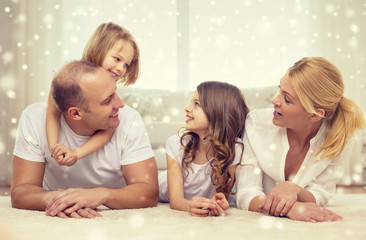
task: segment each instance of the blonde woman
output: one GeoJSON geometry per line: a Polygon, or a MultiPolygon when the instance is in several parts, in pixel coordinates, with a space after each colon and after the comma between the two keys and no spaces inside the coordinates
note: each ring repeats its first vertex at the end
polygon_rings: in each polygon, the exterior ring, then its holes
{"type": "MultiPolygon", "coordinates": [[[[130,85],[136,82],[139,72],[139,49],[135,40],[129,31],[118,25],[110,22],[101,24],[92,35],[85,47],[82,56],[82,60],[96,64],[100,66],[107,71],[117,84],[130,85]]],[[[97,132],[88,142],[72,150],[61,144],[58,144],[59,138],[60,118],[61,114],[53,101],[50,95],[48,101],[46,129],[47,131],[47,138],[52,155],[58,163],[60,165],[70,166],[76,163],[76,161],[96,151],[110,140],[115,130],[106,130],[97,132]]]]}
{"type": "Polygon", "coordinates": [[[253,111],[248,114],[244,139],[245,150],[242,162],[237,169],[237,204],[239,208],[256,211],[275,216],[286,216],[295,220],[314,222],[342,220],[340,216],[320,206],[325,205],[335,191],[336,185],[342,175],[344,165],[350,158],[354,141],[353,135],[357,128],[363,128],[365,124],[363,112],[353,101],[343,96],[344,88],[341,72],[331,63],[324,58],[314,57],[311,58],[304,58],[294,64],[287,72],[281,80],[279,93],[273,100],[274,109],[262,109],[253,111]]]}

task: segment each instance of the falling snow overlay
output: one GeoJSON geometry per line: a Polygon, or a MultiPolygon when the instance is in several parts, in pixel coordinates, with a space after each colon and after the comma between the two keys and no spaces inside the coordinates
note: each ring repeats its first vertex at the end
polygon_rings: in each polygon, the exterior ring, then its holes
{"type": "MultiPolygon", "coordinates": [[[[270,107],[274,92],[272,87],[278,85],[280,79],[290,65],[304,56],[322,56],[334,63],[342,72],[345,83],[345,96],[350,97],[366,110],[366,0],[285,0],[279,1],[263,0],[190,0],[188,5],[182,0],[77,0],[0,0],[0,165],[0,185],[9,184],[11,177],[11,162],[17,127],[22,110],[29,104],[47,100],[52,78],[57,70],[67,62],[80,58],[86,42],[100,23],[112,21],[128,29],[136,39],[140,49],[141,70],[137,83],[128,88],[118,86],[118,92],[126,104],[136,109],[142,116],[160,169],[165,169],[165,142],[168,136],[175,134],[180,127],[184,126],[184,108],[197,85],[202,81],[211,80],[226,81],[242,88],[253,107],[270,107]]],[[[357,136],[359,144],[355,148],[351,163],[342,181],[345,185],[366,183],[366,131],[357,136]]],[[[286,230],[286,225],[262,217],[257,224],[265,229],[286,230]]],[[[125,220],[135,231],[145,227],[147,222],[142,215],[135,215],[125,220]]],[[[105,233],[102,228],[95,227],[87,239],[100,239],[105,233]]],[[[264,147],[269,154],[277,149],[277,142],[264,147]]],[[[194,238],[201,235],[187,228],[187,236],[194,238]]],[[[351,238],[355,233],[349,229],[344,229],[344,234],[351,238]]],[[[254,173],[259,173],[258,169],[253,169],[254,173]]]]}

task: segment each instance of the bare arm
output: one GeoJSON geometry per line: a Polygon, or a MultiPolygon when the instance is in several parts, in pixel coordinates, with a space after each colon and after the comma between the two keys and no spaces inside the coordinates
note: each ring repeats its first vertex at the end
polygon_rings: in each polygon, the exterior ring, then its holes
{"type": "Polygon", "coordinates": [[[105,130],[99,131],[92,136],[87,142],[76,148],[72,150],[64,145],[60,144],[55,144],[53,148],[52,156],[57,160],[58,164],[62,166],[62,165],[71,166],[76,163],[76,161],[80,159],[85,157],[90,154],[97,151],[98,149],[102,147],[108,142],[109,142],[114,133],[114,128],[109,130],[105,130]]]}
{"type": "Polygon", "coordinates": [[[158,200],[158,190],[157,169],[156,162],[154,157],[138,163],[123,166],[122,171],[127,184],[128,185],[120,189],[108,189],[108,196],[106,200],[103,204],[108,207],[115,209],[136,208],[153,207],[157,206],[158,200]]]}
{"type": "Polygon", "coordinates": [[[60,118],[61,114],[59,110],[57,108],[52,98],[51,94],[49,94],[47,107],[46,118],[46,133],[50,151],[52,152],[53,147],[58,143],[59,132],[60,128],[60,118]]]}
{"type": "Polygon", "coordinates": [[[167,154],[168,181],[168,185],[170,202],[170,207],[173,209],[183,211],[190,212],[192,216],[196,216],[203,217],[208,216],[210,209],[215,209],[216,205],[214,200],[201,197],[195,197],[190,200],[185,199],[184,194],[184,188],[182,172],[179,163],[172,158],[167,154]]]}
{"type": "Polygon", "coordinates": [[[102,130],[95,133],[87,142],[75,149],[78,159],[85,157],[90,154],[97,151],[99,149],[109,142],[112,137],[114,133],[114,129],[111,129],[107,130],[102,130]]]}
{"type": "Polygon", "coordinates": [[[166,156],[167,160],[167,172],[168,184],[170,203],[170,207],[173,209],[177,210],[190,212],[190,201],[184,198],[184,189],[182,171],[180,166],[179,163],[172,158],[167,154],[166,156]]]}
{"type": "Polygon", "coordinates": [[[57,192],[53,192],[45,191],[42,187],[42,183],[43,181],[45,164],[38,162],[33,162],[25,160],[14,155],[12,165],[13,169],[12,178],[11,195],[12,207],[17,208],[35,210],[45,210],[48,203],[54,196],[58,194],[57,192]]]}
{"type": "Polygon", "coordinates": [[[62,211],[69,215],[83,208],[89,208],[94,209],[101,205],[104,205],[110,208],[115,209],[141,208],[148,207],[153,207],[157,205],[158,199],[158,192],[157,169],[155,160],[153,157],[146,160],[136,163],[122,166],[122,171],[127,184],[127,186],[117,189],[102,188],[104,187],[89,189],[68,189],[58,196],[52,199],[48,205],[46,211],[48,215],[55,216],[62,211]]]}

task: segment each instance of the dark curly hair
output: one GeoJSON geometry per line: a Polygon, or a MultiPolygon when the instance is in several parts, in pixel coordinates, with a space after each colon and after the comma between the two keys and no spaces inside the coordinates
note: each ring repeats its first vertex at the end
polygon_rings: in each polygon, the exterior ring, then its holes
{"type": "MultiPolygon", "coordinates": [[[[243,154],[244,146],[241,142],[238,142],[238,138],[243,138],[246,116],[249,110],[246,104],[242,91],[235,86],[224,82],[210,81],[206,81],[197,86],[197,90],[202,109],[207,117],[209,123],[208,134],[208,138],[210,139],[213,156],[210,164],[212,168],[211,179],[216,188],[216,192],[221,192],[225,194],[231,194],[231,187],[235,180],[235,176],[231,176],[228,169],[235,159],[235,148],[236,144],[240,144],[242,148],[241,156],[243,154]]],[[[190,165],[194,160],[198,147],[199,138],[197,134],[188,131],[184,131],[181,137],[180,141],[184,149],[182,164],[187,176],[190,165]],[[189,140],[185,145],[183,139],[189,136],[189,140]]]]}

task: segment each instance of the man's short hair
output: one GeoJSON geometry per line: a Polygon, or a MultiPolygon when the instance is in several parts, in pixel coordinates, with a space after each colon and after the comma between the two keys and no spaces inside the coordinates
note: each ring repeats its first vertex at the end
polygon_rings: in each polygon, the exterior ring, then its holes
{"type": "Polygon", "coordinates": [[[86,75],[91,74],[95,74],[100,67],[96,64],[84,61],[72,61],[64,66],[55,76],[53,79],[51,87],[51,93],[54,101],[56,105],[60,112],[65,113],[71,107],[77,107],[82,109],[85,111],[89,111],[88,104],[83,91],[79,83],[86,75]]]}

